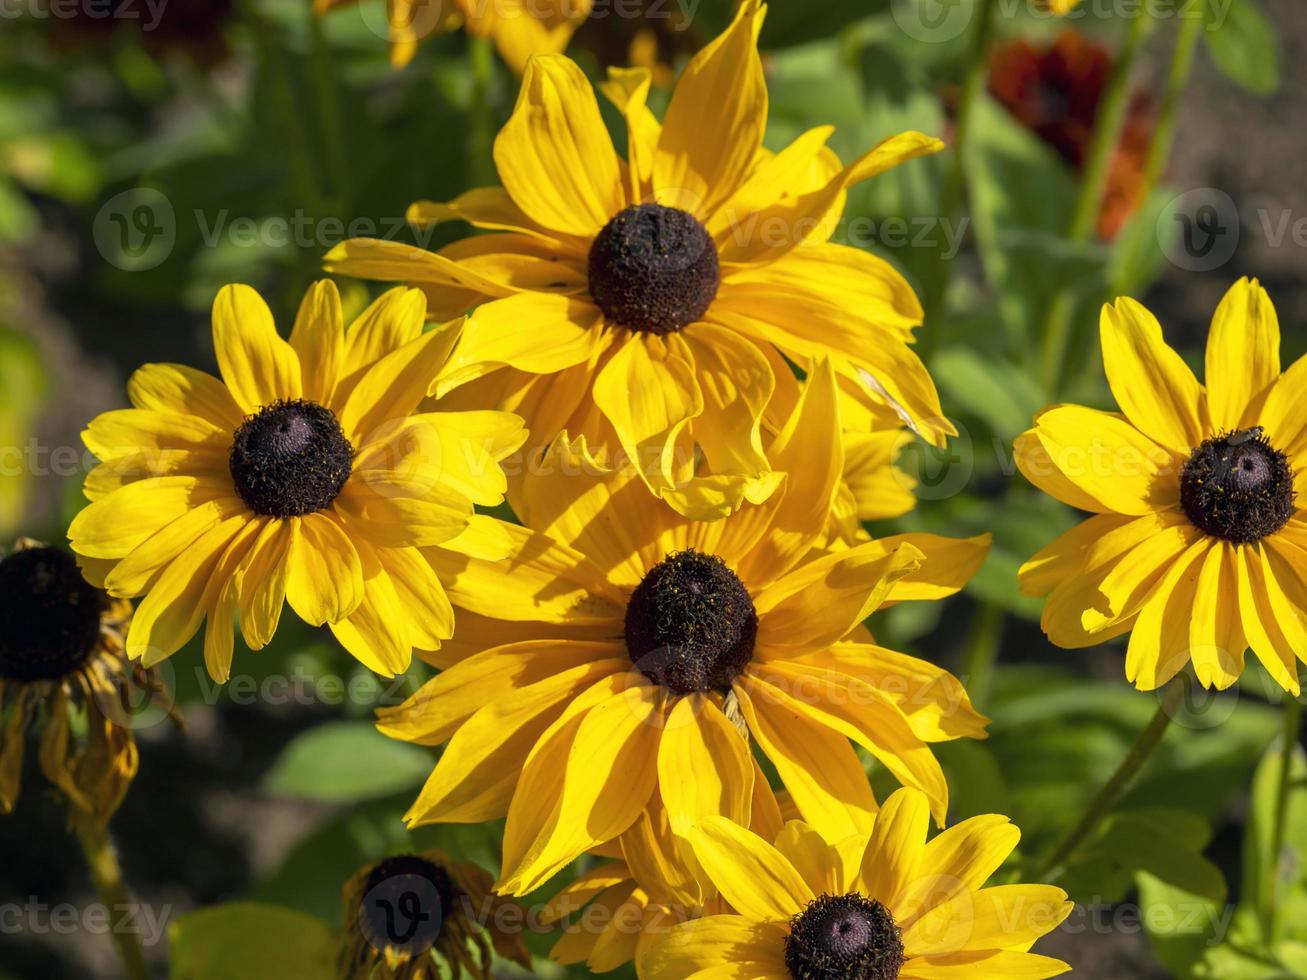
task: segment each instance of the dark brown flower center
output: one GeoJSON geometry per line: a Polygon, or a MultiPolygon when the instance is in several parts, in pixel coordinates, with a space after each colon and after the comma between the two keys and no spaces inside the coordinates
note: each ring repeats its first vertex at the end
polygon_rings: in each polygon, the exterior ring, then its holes
{"type": "Polygon", "coordinates": [[[662,335],[676,331],[702,317],[714,299],[721,281],[716,245],[700,222],[686,211],[654,204],[643,204],[626,208],[613,218],[596,237],[590,249],[588,271],[591,295],[609,322],[635,331],[662,335]]]}
{"type": "Polygon", "coordinates": [[[900,931],[888,909],[879,902],[855,893],[839,896],[823,895],[812,902],[790,921],[790,932],[785,945],[785,963],[790,976],[796,980],[896,980],[905,961],[905,953],[900,931]]]}
{"type": "Polygon", "coordinates": [[[0,561],[0,678],[24,682],[60,679],[84,664],[99,641],[101,617],[106,604],[105,594],[85,581],[72,556],[60,548],[36,547],[14,552],[0,561]]]}
{"type": "Polygon", "coordinates": [[[672,554],[649,571],[629,599],[625,619],[625,637],[629,658],[646,677],[677,694],[726,690],[752,657],[759,623],[751,597],[737,575],[718,557],[689,550],[672,554]]]}
{"type": "Polygon", "coordinates": [[[304,515],[325,508],[334,501],[350,476],[354,451],[331,410],[308,400],[277,401],[247,418],[235,434],[229,458],[230,470],[238,495],[256,514],[281,518],[304,515]]]}
{"type": "Polygon", "coordinates": [[[1286,456],[1271,445],[1260,426],[1208,439],[1193,451],[1183,468],[1180,481],[1181,507],[1193,525],[1211,535],[1236,543],[1256,542],[1280,530],[1294,514],[1294,480],[1286,456]]]}
{"type": "Polygon", "coordinates": [[[438,940],[449,917],[455,914],[455,904],[463,895],[446,869],[428,859],[415,855],[400,855],[383,860],[373,867],[364,882],[362,903],[358,911],[360,928],[367,939],[377,949],[398,949],[411,957],[426,951],[438,940]]]}

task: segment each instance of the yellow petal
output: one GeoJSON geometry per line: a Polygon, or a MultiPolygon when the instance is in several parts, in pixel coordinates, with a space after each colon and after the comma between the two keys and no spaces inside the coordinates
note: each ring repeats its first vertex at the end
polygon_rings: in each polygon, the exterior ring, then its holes
{"type": "Polygon", "coordinates": [[[916,878],[923,857],[930,816],[930,805],[926,796],[918,790],[905,787],[894,792],[885,802],[877,816],[864,852],[860,873],[864,893],[892,910],[898,907],[899,898],[916,878]]]}
{"type": "Polygon", "coordinates": [[[1277,313],[1268,295],[1257,280],[1244,278],[1234,284],[1224,297],[1214,314],[1207,342],[1205,375],[1211,424],[1217,431],[1236,430],[1261,422],[1256,416],[1257,401],[1280,375],[1280,330],[1277,313]]]}
{"type": "Polygon", "coordinates": [[[914,957],[906,963],[899,974],[900,980],[1045,980],[1068,972],[1072,968],[1067,964],[1054,958],[1012,950],[952,953],[935,956],[914,957]]]}
{"type": "Polygon", "coordinates": [[[245,504],[233,496],[203,502],[187,511],[152,535],[129,553],[106,577],[103,587],[114,596],[135,596],[145,592],[163,568],[194,544],[205,532],[224,521],[247,512],[245,504]]]}
{"type": "Polygon", "coordinates": [[[446,486],[426,480],[412,481],[412,473],[398,473],[399,482],[389,480],[378,471],[371,471],[368,483],[359,478],[350,478],[335,502],[335,510],[348,522],[355,522],[352,531],[364,535],[374,544],[392,548],[433,546],[445,543],[460,534],[467,526],[473,510],[471,501],[446,486]]]}
{"type": "Polygon", "coordinates": [[[1081,617],[1082,626],[1093,634],[1136,615],[1160,578],[1202,534],[1180,512],[1142,516],[1107,533],[1091,545],[1085,557],[1087,570],[1107,566],[1109,570],[1096,585],[1096,594],[1089,594],[1093,605],[1085,609],[1081,617]]]}
{"type": "Polygon", "coordinates": [[[1020,832],[1005,815],[988,814],[967,819],[945,830],[925,844],[918,865],[918,874],[901,890],[894,913],[898,925],[906,931],[925,912],[958,896],[979,889],[1007,859],[1020,840],[1020,832]]]}
{"type": "Polygon", "coordinates": [[[244,414],[224,384],[212,375],[179,364],[147,364],[136,370],[128,382],[127,390],[132,403],[137,409],[171,415],[195,416],[230,434],[241,425],[244,414]]]}
{"type": "Polygon", "coordinates": [[[241,571],[245,566],[250,548],[263,528],[262,521],[251,521],[237,532],[228,544],[212,573],[213,587],[208,592],[209,608],[204,641],[204,660],[210,677],[217,683],[224,683],[229,679],[234,646],[234,622],[237,614],[241,571]]]}
{"type": "Polygon", "coordinates": [[[302,300],[289,342],[299,358],[303,397],[324,406],[333,407],[335,385],[343,369],[344,353],[344,333],[343,314],[338,290],[332,280],[320,280],[311,286],[302,300]]]}
{"type": "Polygon", "coordinates": [[[292,531],[287,560],[286,598],[295,612],[310,625],[318,626],[344,618],[355,610],[363,598],[362,566],[356,550],[349,537],[334,517],[327,513],[312,513],[291,521],[292,531]]]}
{"type": "Polygon", "coordinates": [[[366,369],[352,390],[340,413],[340,425],[355,448],[366,446],[387,423],[393,423],[410,416],[425,397],[432,380],[440,368],[448,359],[459,334],[457,329],[438,329],[430,332],[388,353],[366,369]]]}
{"type": "Polygon", "coordinates": [[[737,824],[723,817],[706,817],[691,834],[693,848],[701,864],[731,906],[746,917],[758,922],[785,921],[804,909],[816,896],[794,867],[776,848],[737,824]]]}
{"type": "Polygon", "coordinates": [[[294,529],[289,521],[269,519],[251,547],[238,573],[240,581],[238,603],[241,630],[247,646],[252,650],[260,650],[270,642],[276,631],[284,603],[289,569],[286,559],[294,529]]]}
{"type": "Polygon", "coordinates": [[[323,269],[333,274],[391,282],[411,283],[423,290],[460,297],[464,306],[471,305],[480,298],[509,296],[515,291],[510,287],[480,275],[445,256],[399,242],[367,238],[352,238],[333,247],[323,258],[323,269]]]}
{"type": "Polygon", "coordinates": [[[735,333],[709,323],[697,323],[686,329],[682,335],[690,350],[697,383],[702,395],[702,411],[694,426],[694,437],[713,471],[720,474],[740,474],[757,478],[771,470],[763,446],[761,427],[762,418],[775,386],[771,368],[766,358],[753,342],[735,333]]]}
{"type": "Polygon", "coordinates": [[[1307,450],[1307,401],[1301,394],[1307,387],[1307,354],[1299,359],[1275,381],[1267,395],[1257,421],[1265,428],[1267,437],[1273,446],[1293,458],[1300,458],[1307,450]]]}
{"type": "Polygon", "coordinates": [[[647,105],[652,73],[646,68],[622,68],[610,66],[608,70],[608,80],[600,85],[600,89],[622,113],[627,125],[628,149],[627,157],[630,183],[628,200],[632,203],[640,203],[651,199],[653,195],[654,161],[662,126],[647,105]]]}
{"type": "Polygon", "coordinates": [[[405,615],[409,644],[423,650],[435,650],[452,637],[454,629],[454,612],[447,592],[432,568],[417,548],[376,548],[376,553],[394,589],[405,615]]]}
{"type": "Polygon", "coordinates": [[[969,538],[950,538],[925,533],[914,532],[877,539],[877,543],[884,552],[893,552],[906,543],[924,556],[921,565],[893,583],[883,606],[905,601],[937,600],[955,594],[965,586],[985,562],[992,542],[992,535],[984,534],[969,538]]]}
{"type": "Polygon", "coordinates": [[[768,113],[767,89],[756,41],[765,15],[765,8],[756,0],[741,3],[731,26],[692,58],[678,81],[667,110],[654,161],[654,186],[658,202],[707,217],[744,182],[761,144],[768,113]]]}
{"type": "Polygon", "coordinates": [[[1105,371],[1117,403],[1133,425],[1159,444],[1186,455],[1201,443],[1207,430],[1202,408],[1203,390],[1179,354],[1165,343],[1160,324],[1150,312],[1134,300],[1123,298],[1103,308],[1099,325],[1105,371]]]}
{"type": "Polygon", "coordinates": [[[1246,643],[1240,620],[1238,603],[1239,583],[1234,546],[1224,542],[1215,542],[1204,557],[1195,588],[1189,630],[1190,653],[1198,679],[1204,686],[1224,690],[1230,687],[1242,673],[1246,643]]]}
{"type": "MultiPolygon", "coordinates": [[[[1041,414],[1035,431],[1049,460],[1062,476],[1074,483],[1097,503],[1095,510],[1140,515],[1175,506],[1179,496],[1178,459],[1119,416],[1073,405],[1062,405],[1041,414]]],[[[1037,474],[1026,474],[1038,485],[1037,474]]]]}
{"type": "Polygon", "coordinates": [[[1263,544],[1234,546],[1238,590],[1239,618],[1251,648],[1273,678],[1281,687],[1297,696],[1300,692],[1296,651],[1307,651],[1307,635],[1300,616],[1290,605],[1276,581],[1263,544]]]}
{"type": "Polygon", "coordinates": [[[419,227],[429,226],[448,221],[465,221],[479,228],[521,233],[549,239],[553,235],[531,220],[513,201],[501,186],[470,189],[449,202],[418,201],[411,205],[406,212],[406,221],[419,227]]]}
{"type": "Polygon", "coordinates": [[[223,379],[239,407],[246,413],[253,413],[277,400],[298,398],[302,395],[300,365],[294,349],[278,335],[270,310],[258,293],[248,286],[237,284],[223,287],[215,299],[212,312],[213,342],[223,379]]]}
{"type": "Polygon", "coordinates": [[[1126,677],[1141,690],[1154,690],[1176,675],[1190,660],[1189,633],[1197,585],[1205,554],[1211,546],[1211,539],[1204,537],[1196,541],[1170,565],[1141,609],[1131,634],[1126,657],[1126,677]]]}
{"type": "Polygon", "coordinates": [[[128,484],[106,497],[90,504],[73,519],[68,534],[73,550],[90,558],[123,558],[159,530],[201,504],[230,495],[230,489],[186,476],[167,476],[148,479],[128,484]]]}
{"type": "Polygon", "coordinates": [[[560,55],[538,55],[527,65],[515,110],[495,141],[494,157],[503,185],[520,209],[545,228],[577,236],[592,236],[623,208],[625,200],[619,164],[588,79],[574,63],[560,55]]]}
{"type": "Polygon", "coordinates": [[[676,440],[689,423],[703,412],[704,398],[696,377],[692,354],[684,340],[673,335],[665,337],[639,334],[625,340],[594,381],[594,402],[614,428],[628,457],[651,487],[657,489],[675,487],[676,440]]]}
{"type": "Polygon", "coordinates": [[[224,430],[202,417],[135,409],[109,411],[96,417],[82,434],[83,442],[98,459],[105,461],[146,453],[162,454],[174,450],[226,457],[231,445],[233,430],[224,430]]]}
{"type": "Polygon", "coordinates": [[[1063,890],[1051,886],[1018,884],[988,888],[961,895],[932,909],[903,932],[903,944],[909,957],[933,956],[964,951],[984,951],[1008,948],[1025,949],[1051,931],[1067,917],[1074,908],[1063,890]]]}
{"type": "Polygon", "coordinates": [[[784,949],[788,929],[777,923],[754,922],[742,915],[715,915],[676,924],[669,932],[653,940],[638,956],[638,976],[643,980],[687,980],[726,962],[739,967],[738,978],[751,977],[757,980],[781,980],[789,976],[784,963],[784,949]]]}
{"type": "Polygon", "coordinates": [[[867,835],[877,806],[862,765],[845,736],[809,719],[791,705],[783,705],[767,697],[753,701],[745,684],[733,687],[751,735],[775,768],[803,818],[827,840],[841,840],[855,834],[867,835]]]}
{"type": "Polygon", "coordinates": [[[747,743],[717,705],[701,695],[682,697],[668,716],[658,752],[659,789],[674,833],[686,837],[693,826],[708,816],[721,815],[743,825],[748,826],[753,787],[754,769],[747,743]]]}

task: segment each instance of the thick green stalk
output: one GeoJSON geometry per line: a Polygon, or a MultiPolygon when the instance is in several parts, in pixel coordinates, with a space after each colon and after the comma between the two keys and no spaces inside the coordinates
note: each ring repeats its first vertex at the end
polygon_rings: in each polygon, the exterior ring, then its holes
{"type": "MultiPolygon", "coordinates": [[[[112,919],[117,922],[121,917],[118,913],[132,905],[132,899],[125,885],[117,855],[106,831],[89,819],[77,817],[75,821],[75,832],[84,853],[91,879],[102,902],[108,910],[112,919]]],[[[110,932],[121,959],[125,976],[130,980],[150,980],[151,976],[138,933],[116,926],[110,932]]]]}
{"type": "Polygon", "coordinates": [[[1157,711],[1136,741],[1122,763],[1093,799],[1080,820],[1058,845],[1037,867],[1034,873],[1034,880],[1049,880],[1092,835],[1104,818],[1108,816],[1145,763],[1161,742],[1183,700],[1189,678],[1181,675],[1166,688],[1157,711]]]}
{"type": "Polygon", "coordinates": [[[1272,942],[1275,938],[1281,895],[1280,866],[1285,841],[1290,795],[1292,788],[1292,765],[1299,742],[1302,713],[1302,703],[1296,698],[1289,694],[1284,707],[1281,762],[1278,779],[1276,809],[1270,858],[1271,866],[1268,870],[1266,903],[1267,913],[1267,936],[1272,942]]]}

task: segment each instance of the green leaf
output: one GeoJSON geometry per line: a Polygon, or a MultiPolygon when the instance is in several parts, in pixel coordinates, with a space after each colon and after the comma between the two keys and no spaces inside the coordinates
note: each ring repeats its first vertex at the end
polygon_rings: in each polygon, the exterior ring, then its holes
{"type": "Polygon", "coordinates": [[[265,789],[271,793],[327,802],[347,802],[379,798],[419,784],[431,773],[434,759],[425,749],[390,739],[376,731],[369,722],[328,722],[299,735],[285,748],[265,779],[265,789]]]}
{"type": "Polygon", "coordinates": [[[247,980],[252,977],[275,977],[279,980],[333,980],[336,975],[336,939],[331,929],[321,920],[276,906],[244,902],[216,906],[193,913],[176,922],[170,929],[171,980],[247,980]]]}
{"type": "Polygon", "coordinates": [[[1209,21],[1203,34],[1208,53],[1218,68],[1231,80],[1252,93],[1265,96],[1275,93],[1281,84],[1281,57],[1280,46],[1274,30],[1253,0],[1231,0],[1227,9],[1218,4],[1205,5],[1209,11],[1209,21]],[[1225,17],[1221,16],[1221,9],[1225,9],[1225,17]]]}
{"type": "MultiPolygon", "coordinates": [[[[1278,854],[1274,850],[1283,750],[1277,745],[1265,754],[1253,778],[1250,812],[1244,839],[1243,866],[1243,885],[1246,903],[1256,910],[1261,921],[1265,922],[1269,903],[1274,890],[1278,890],[1282,898],[1307,882],[1304,872],[1307,856],[1307,755],[1300,746],[1294,745],[1289,773],[1289,792],[1285,816],[1283,846],[1278,854]]],[[[1304,925],[1292,922],[1289,916],[1279,914],[1277,934],[1272,940],[1291,937],[1284,930],[1297,926],[1297,932],[1291,938],[1304,939],[1304,925]]]]}
{"type": "Polygon", "coordinates": [[[1223,938],[1232,909],[1227,905],[1167,883],[1144,870],[1136,875],[1141,916],[1155,956],[1177,977],[1188,977],[1205,952],[1223,938]]]}
{"type": "Polygon", "coordinates": [[[1043,394],[1031,378],[1014,365],[994,358],[982,358],[975,350],[964,347],[950,347],[937,353],[931,363],[932,373],[943,393],[955,404],[985,421],[1004,442],[1008,443],[1031,425],[1034,414],[1044,405],[1043,394]]]}

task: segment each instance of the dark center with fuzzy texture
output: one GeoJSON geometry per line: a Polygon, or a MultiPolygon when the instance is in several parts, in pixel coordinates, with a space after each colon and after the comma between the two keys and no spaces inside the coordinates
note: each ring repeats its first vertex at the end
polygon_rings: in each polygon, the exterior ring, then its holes
{"type": "Polygon", "coordinates": [[[590,249],[588,273],[592,297],[609,321],[636,331],[661,335],[674,332],[699,319],[709,307],[721,283],[717,248],[700,221],[686,211],[654,204],[640,204],[621,211],[599,232],[590,249]]]}
{"type": "Polygon", "coordinates": [[[1236,543],[1253,543],[1280,530],[1294,513],[1294,480],[1286,456],[1271,445],[1259,426],[1207,440],[1194,450],[1183,468],[1180,481],[1182,509],[1192,523],[1206,533],[1236,543]]]}
{"type": "Polygon", "coordinates": [[[334,501],[351,474],[353,450],[332,411],[309,400],[277,401],[247,418],[236,433],[228,462],[237,493],[256,514],[282,518],[307,514],[327,507],[334,501]]]}
{"type": "Polygon", "coordinates": [[[811,902],[805,910],[792,919],[785,947],[785,962],[790,976],[796,980],[896,980],[905,961],[905,953],[900,931],[888,909],[879,902],[856,893],[840,896],[822,896],[811,902]]]}
{"type": "Polygon", "coordinates": [[[631,596],[625,616],[625,640],[631,660],[644,675],[676,694],[728,690],[732,681],[752,657],[759,622],[752,600],[738,577],[720,558],[689,550],[672,554],[649,571],[631,596]]]}
{"type": "Polygon", "coordinates": [[[369,939],[379,946],[427,948],[438,938],[462,894],[446,869],[428,859],[415,855],[398,855],[379,862],[368,875],[363,888],[362,924],[369,939]]]}
{"type": "Polygon", "coordinates": [[[59,548],[37,547],[15,552],[0,561],[0,678],[24,682],[60,679],[84,663],[99,640],[101,616],[106,604],[104,594],[85,581],[72,556],[59,548]]]}

